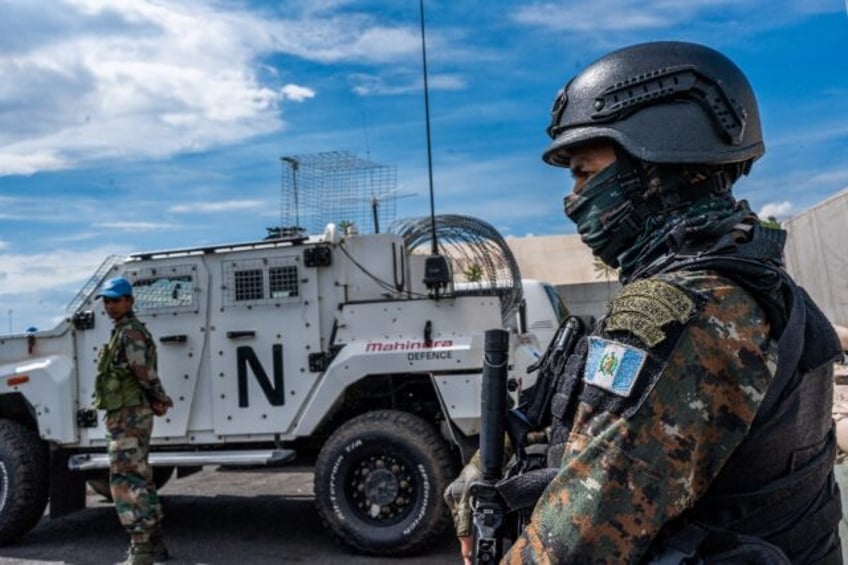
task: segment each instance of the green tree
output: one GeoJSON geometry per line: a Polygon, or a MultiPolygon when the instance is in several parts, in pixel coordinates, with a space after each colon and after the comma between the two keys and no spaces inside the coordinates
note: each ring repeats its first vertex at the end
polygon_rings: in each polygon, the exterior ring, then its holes
{"type": "Polygon", "coordinates": [[[767,220],[760,220],[762,226],[766,228],[775,229],[781,229],[781,222],[777,220],[775,216],[768,216],[767,220]]]}
{"type": "Polygon", "coordinates": [[[481,281],[484,273],[482,266],[477,263],[471,263],[463,272],[465,277],[468,282],[477,282],[481,281]]]}
{"type": "Polygon", "coordinates": [[[618,274],[618,269],[611,267],[605,263],[598,257],[593,257],[593,266],[595,273],[597,279],[604,279],[617,278],[618,274]]]}

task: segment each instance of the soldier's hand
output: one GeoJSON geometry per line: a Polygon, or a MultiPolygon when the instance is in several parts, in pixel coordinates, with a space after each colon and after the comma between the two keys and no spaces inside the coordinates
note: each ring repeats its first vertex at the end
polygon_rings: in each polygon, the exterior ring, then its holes
{"type": "Polygon", "coordinates": [[[461,550],[462,557],[465,565],[472,565],[473,537],[474,536],[468,536],[460,537],[459,539],[461,550]]]}
{"type": "Polygon", "coordinates": [[[472,534],[472,514],[470,496],[470,488],[473,483],[482,479],[482,471],[473,459],[462,470],[459,476],[445,490],[443,497],[451,512],[457,537],[464,538],[472,534]]]}
{"type": "Polygon", "coordinates": [[[151,408],[155,416],[162,416],[166,414],[169,408],[173,406],[173,402],[168,396],[163,400],[156,400],[151,403],[151,408]]]}

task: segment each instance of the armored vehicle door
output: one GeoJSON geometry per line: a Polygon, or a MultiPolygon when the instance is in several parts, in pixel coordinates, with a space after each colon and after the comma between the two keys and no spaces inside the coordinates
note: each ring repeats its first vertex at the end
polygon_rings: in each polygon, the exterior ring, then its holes
{"type": "Polygon", "coordinates": [[[222,435],[284,433],[289,430],[322,369],[315,366],[316,359],[320,359],[321,347],[317,274],[315,269],[304,267],[302,259],[303,247],[294,247],[260,251],[234,253],[221,258],[221,286],[210,328],[210,374],[212,378],[215,434],[222,435]],[[310,354],[316,354],[310,365],[310,354]]]}
{"type": "MultiPolygon", "coordinates": [[[[157,419],[154,429],[154,437],[181,437],[185,435],[195,393],[200,376],[201,353],[206,345],[206,333],[202,331],[207,309],[209,278],[207,270],[199,258],[181,258],[134,262],[115,267],[103,279],[123,275],[133,284],[134,312],[152,334],[158,353],[158,373],[166,390],[174,401],[174,407],[166,417],[157,419]]],[[[113,324],[106,313],[101,300],[91,297],[80,310],[85,314],[75,316],[75,342],[80,368],[79,391],[79,405],[83,408],[90,406],[93,398],[98,352],[110,339],[113,324]]],[[[102,443],[105,433],[102,418],[97,417],[96,428],[81,428],[82,442],[102,443]]]]}
{"type": "Polygon", "coordinates": [[[207,346],[208,335],[204,330],[209,295],[210,277],[206,265],[198,258],[175,257],[137,266],[127,265],[126,276],[133,282],[135,301],[135,310],[138,317],[147,327],[156,343],[158,358],[158,373],[165,389],[174,402],[174,407],[164,418],[157,418],[153,437],[182,437],[186,435],[190,417],[199,404],[197,396],[202,378],[202,353],[207,346]]]}

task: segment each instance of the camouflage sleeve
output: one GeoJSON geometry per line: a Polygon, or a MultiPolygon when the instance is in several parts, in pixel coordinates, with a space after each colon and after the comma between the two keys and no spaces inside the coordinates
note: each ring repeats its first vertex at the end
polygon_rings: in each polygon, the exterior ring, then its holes
{"type": "Polygon", "coordinates": [[[578,405],[558,475],[548,487],[533,512],[532,519],[503,560],[507,563],[555,562],[566,563],[639,563],[660,529],[700,497],[748,431],[774,372],[771,343],[761,309],[750,296],[724,278],[691,273],[664,281],[655,279],[633,291],[629,284],[613,302],[602,333],[591,339],[578,405]],[[610,354],[594,361],[593,351],[610,354]],[[604,383],[604,369],[613,377],[604,383]],[[616,358],[616,349],[624,352],[616,358]]]}
{"type": "Polygon", "coordinates": [[[126,328],[123,333],[121,339],[127,362],[140,385],[151,402],[158,401],[169,405],[173,403],[165,391],[157,373],[157,366],[155,349],[150,347],[144,333],[133,328],[126,328]]]}

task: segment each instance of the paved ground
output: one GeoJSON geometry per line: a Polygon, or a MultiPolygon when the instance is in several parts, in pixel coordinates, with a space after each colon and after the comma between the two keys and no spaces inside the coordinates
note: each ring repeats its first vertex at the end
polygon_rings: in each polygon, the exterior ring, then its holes
{"type": "MultiPolygon", "coordinates": [[[[231,471],[208,468],[201,473],[169,482],[162,490],[166,515],[166,532],[173,557],[168,563],[175,565],[193,564],[226,565],[237,564],[292,563],[364,565],[399,563],[406,565],[459,563],[454,540],[450,532],[426,554],[407,559],[365,557],[348,553],[326,533],[313,507],[311,473],[304,471],[231,471]]],[[[54,564],[95,565],[118,562],[123,558],[126,538],[119,526],[112,505],[92,493],[85,511],[54,520],[45,519],[17,545],[0,548],[0,564],[54,564]]],[[[839,464],[835,472],[842,491],[843,507],[848,509],[848,464],[839,464]]],[[[843,519],[841,530],[844,556],[848,557],[848,519],[843,519]]]]}
{"type": "MultiPolygon", "coordinates": [[[[304,470],[248,471],[233,472],[210,467],[195,475],[171,481],[162,489],[166,516],[165,531],[173,558],[167,563],[217,565],[275,563],[345,564],[354,565],[401,563],[412,565],[460,562],[450,532],[425,555],[406,559],[372,558],[350,554],[333,540],[323,527],[313,506],[312,475],[304,470]]],[[[127,538],[119,526],[112,506],[92,493],[85,511],[54,520],[45,518],[17,545],[0,548],[0,564],[48,564],[65,563],[79,565],[113,563],[122,560],[127,538]]]]}

